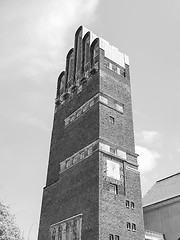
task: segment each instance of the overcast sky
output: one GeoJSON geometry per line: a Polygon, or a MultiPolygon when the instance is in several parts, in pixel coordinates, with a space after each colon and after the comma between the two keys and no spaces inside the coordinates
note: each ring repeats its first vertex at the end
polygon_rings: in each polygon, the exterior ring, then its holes
{"type": "Polygon", "coordinates": [[[143,195],[153,185],[155,181],[180,171],[180,119],[179,96],[180,82],[179,75],[180,33],[179,29],[180,21],[180,2],[176,0],[128,0],[124,1],[120,0],[50,0],[0,0],[0,85],[0,179],[0,199],[10,205],[12,211],[16,216],[18,224],[24,234],[26,240],[37,240],[37,235],[42,194],[42,190],[45,185],[54,108],[57,77],[64,67],[66,53],[73,46],[74,34],[79,25],[84,25],[97,35],[104,38],[130,57],[131,80],[136,148],[136,152],[140,154],[139,161],[142,183],[143,195]]]}

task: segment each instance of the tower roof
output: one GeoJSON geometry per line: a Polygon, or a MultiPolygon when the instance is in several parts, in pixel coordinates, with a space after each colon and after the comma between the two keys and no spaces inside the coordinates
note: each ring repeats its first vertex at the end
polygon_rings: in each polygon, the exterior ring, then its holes
{"type": "Polygon", "coordinates": [[[123,67],[125,67],[125,64],[129,65],[129,57],[125,54],[121,53],[117,48],[113,46],[107,41],[102,38],[99,37],[85,27],[83,26],[80,26],[76,32],[81,28],[82,28],[82,39],[88,31],[89,33],[90,31],[90,39],[91,44],[96,38],[99,38],[100,49],[101,48],[103,49],[105,53],[105,57],[106,57],[123,67]]]}
{"type": "Polygon", "coordinates": [[[143,207],[157,203],[170,199],[175,197],[180,196],[180,172],[176,174],[175,174],[160,180],[158,180],[146,194],[143,198],[143,207]]]}

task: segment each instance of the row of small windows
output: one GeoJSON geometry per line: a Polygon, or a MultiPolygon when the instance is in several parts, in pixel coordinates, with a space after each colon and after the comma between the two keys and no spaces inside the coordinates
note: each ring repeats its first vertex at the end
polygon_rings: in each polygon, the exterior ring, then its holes
{"type": "MultiPolygon", "coordinates": [[[[93,105],[99,101],[104,103],[107,104],[108,104],[108,98],[105,97],[100,95],[101,96],[97,95],[96,95],[84,104],[68,117],[64,120],[65,124],[66,127],[69,124],[73,122],[83,114],[89,110],[93,105]]],[[[120,104],[116,103],[115,102],[114,108],[120,112],[123,113],[123,108],[120,104]]],[[[114,124],[115,121],[114,117],[110,116],[110,122],[114,124]]],[[[111,149],[110,152],[111,150],[114,155],[115,153],[116,155],[115,150],[111,149]]]]}
{"type": "Polygon", "coordinates": [[[67,159],[60,163],[60,173],[66,170],[80,162],[85,159],[91,156],[93,152],[97,149],[98,149],[98,142],[96,141],[94,142],[88,146],[82,149],[78,152],[73,155],[67,159]]]}
{"type": "MultiPolygon", "coordinates": [[[[136,224],[134,223],[127,222],[127,230],[128,230],[131,231],[129,230],[136,231],[136,224]]],[[[109,234],[109,240],[120,240],[120,236],[118,235],[109,234]]]]}
{"type": "Polygon", "coordinates": [[[119,149],[114,148],[109,145],[102,143],[100,143],[100,149],[106,152],[108,152],[119,157],[124,160],[126,160],[126,152],[123,151],[119,149]]]}
{"type": "MultiPolygon", "coordinates": [[[[118,111],[122,113],[124,112],[123,107],[123,106],[116,102],[115,101],[113,105],[115,105],[113,107],[118,111]]],[[[100,102],[105,103],[103,104],[109,105],[109,99],[108,98],[104,96],[100,96],[100,102]]]]}
{"type": "Polygon", "coordinates": [[[77,110],[64,120],[65,122],[65,126],[66,126],[74,121],[78,118],[83,114],[89,110],[98,100],[98,95],[95,96],[88,101],[79,108],[77,110]]]}
{"type": "Polygon", "coordinates": [[[133,203],[131,200],[131,202],[128,200],[126,200],[126,208],[129,208],[134,209],[135,207],[134,201],[133,203]]]}
{"type": "Polygon", "coordinates": [[[136,231],[136,224],[134,223],[127,222],[127,229],[129,230],[136,231]]]}
{"type": "Polygon", "coordinates": [[[104,59],[104,66],[109,69],[124,77],[126,77],[126,73],[124,68],[122,71],[122,69],[118,67],[114,64],[109,62],[108,60],[104,59]]]}
{"type": "Polygon", "coordinates": [[[120,240],[120,237],[117,235],[110,234],[109,236],[109,240],[120,240]]]}

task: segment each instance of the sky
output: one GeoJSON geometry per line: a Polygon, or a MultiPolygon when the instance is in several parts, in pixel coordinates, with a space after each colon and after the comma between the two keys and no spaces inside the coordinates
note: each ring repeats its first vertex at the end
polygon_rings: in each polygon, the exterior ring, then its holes
{"type": "Polygon", "coordinates": [[[36,240],[37,236],[43,187],[45,186],[53,118],[57,78],[60,72],[64,70],[65,58],[68,51],[73,45],[75,31],[81,25],[85,26],[97,35],[107,40],[130,58],[130,67],[136,151],[139,155],[138,159],[141,176],[143,196],[151,186],[158,180],[173,174],[180,172],[180,124],[179,91],[180,87],[179,74],[180,33],[179,29],[180,21],[180,2],[176,0],[136,0],[132,1],[112,0],[51,0],[0,0],[0,80],[0,199],[10,206],[11,212],[16,215],[16,220],[26,240],[36,240]]]}

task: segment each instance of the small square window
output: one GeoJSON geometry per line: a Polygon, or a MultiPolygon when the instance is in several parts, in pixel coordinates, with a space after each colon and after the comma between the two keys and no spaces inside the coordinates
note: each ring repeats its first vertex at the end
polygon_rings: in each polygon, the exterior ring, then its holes
{"type": "Polygon", "coordinates": [[[130,204],[129,200],[126,200],[126,208],[129,208],[130,204]]]}
{"type": "Polygon", "coordinates": [[[135,205],[134,202],[131,202],[131,209],[134,209],[135,205]]]}
{"type": "Polygon", "coordinates": [[[92,155],[92,147],[89,147],[88,150],[88,156],[92,155]]]}
{"type": "Polygon", "coordinates": [[[136,224],[134,223],[132,223],[132,231],[136,231],[136,224]]]}
{"type": "Polygon", "coordinates": [[[120,68],[120,75],[124,77],[125,77],[125,70],[121,70],[120,68]]]}
{"type": "Polygon", "coordinates": [[[110,187],[109,191],[114,194],[118,194],[118,186],[115,184],[110,183],[110,187]]]}
{"type": "Polygon", "coordinates": [[[80,158],[81,160],[84,159],[84,151],[80,153],[80,158]]]}
{"type": "Polygon", "coordinates": [[[109,68],[109,62],[106,60],[104,60],[104,66],[108,68],[109,68]]]}
{"type": "Polygon", "coordinates": [[[112,234],[109,235],[109,240],[114,240],[114,235],[112,234]]]}
{"type": "Polygon", "coordinates": [[[69,159],[66,163],[66,168],[70,167],[71,165],[71,159],[69,159]]]}
{"type": "Polygon", "coordinates": [[[114,65],[112,65],[112,70],[115,72],[117,72],[117,67],[114,65]]]}
{"type": "Polygon", "coordinates": [[[127,222],[127,229],[130,230],[131,230],[131,223],[129,222],[127,222]]]}
{"type": "Polygon", "coordinates": [[[110,153],[115,154],[116,154],[116,149],[115,149],[111,147],[110,148],[110,153]]]}
{"type": "Polygon", "coordinates": [[[117,235],[115,235],[115,240],[119,240],[121,238],[117,235]]]}
{"type": "Polygon", "coordinates": [[[113,125],[115,121],[114,117],[110,116],[110,121],[113,125]]]}

